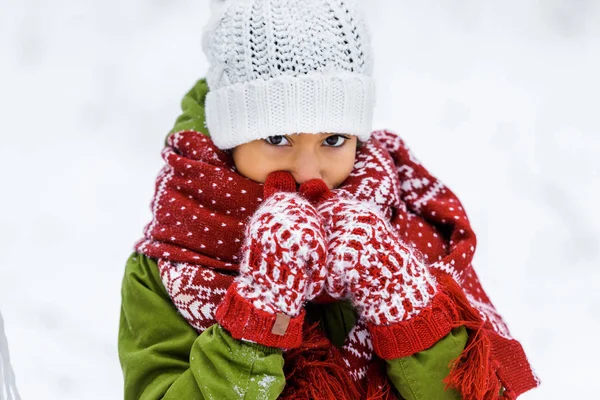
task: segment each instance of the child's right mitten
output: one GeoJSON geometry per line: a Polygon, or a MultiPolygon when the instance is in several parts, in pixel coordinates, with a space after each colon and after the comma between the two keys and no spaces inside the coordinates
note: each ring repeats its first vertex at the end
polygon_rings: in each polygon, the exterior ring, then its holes
{"type": "Polygon", "coordinates": [[[325,263],[326,256],[324,234],[321,218],[314,207],[305,199],[295,192],[296,183],[291,175],[283,173],[270,174],[265,185],[265,192],[268,197],[247,223],[245,240],[243,245],[239,273],[216,312],[216,320],[235,338],[259,343],[270,347],[291,348],[299,346],[302,339],[302,328],[305,312],[303,308],[305,301],[312,299],[320,293],[326,276],[325,263]],[[272,190],[274,185],[289,192],[272,190]]]}

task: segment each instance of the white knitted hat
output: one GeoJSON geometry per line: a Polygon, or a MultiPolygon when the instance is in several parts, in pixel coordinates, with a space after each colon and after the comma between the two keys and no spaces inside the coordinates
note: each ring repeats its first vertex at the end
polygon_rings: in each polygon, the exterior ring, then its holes
{"type": "Polygon", "coordinates": [[[212,0],[213,14],[204,32],[203,47],[210,64],[207,80],[209,88],[205,103],[206,123],[212,139],[216,146],[222,149],[228,149],[247,142],[272,136],[299,133],[343,133],[355,135],[362,141],[368,140],[371,131],[375,94],[372,72],[372,54],[368,32],[356,0],[212,0]]]}

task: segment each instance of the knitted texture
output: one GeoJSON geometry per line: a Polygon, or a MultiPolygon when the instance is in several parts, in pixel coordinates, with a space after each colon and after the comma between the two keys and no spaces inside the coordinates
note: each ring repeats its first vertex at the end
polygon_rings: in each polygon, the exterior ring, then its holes
{"type": "MultiPolygon", "coordinates": [[[[200,332],[215,323],[215,310],[222,300],[239,267],[245,225],[264,200],[264,185],[248,180],[236,172],[231,155],[218,149],[211,141],[199,132],[186,131],[175,133],[168,138],[168,145],[162,153],[166,163],[156,182],[156,191],[151,207],[153,216],[135,250],[157,260],[163,282],[180,313],[200,332]]],[[[371,139],[358,149],[354,169],[340,188],[334,191],[337,196],[368,202],[380,212],[408,248],[418,252],[438,283],[438,293],[460,292],[462,300],[460,309],[471,308],[479,325],[478,335],[491,345],[490,359],[481,357],[482,365],[494,373],[506,389],[505,397],[511,399],[538,385],[521,345],[512,338],[502,318],[486,295],[472,266],[476,243],[475,235],[460,201],[446,186],[429,173],[414,156],[398,135],[388,131],[372,132],[371,139]],[[448,282],[453,282],[455,289],[448,291],[448,282]]],[[[344,348],[348,349],[345,358],[349,374],[357,379],[359,384],[378,392],[380,385],[370,386],[375,381],[370,374],[381,361],[372,354],[373,337],[364,324],[360,323],[347,338],[344,348]]]]}
{"type": "Polygon", "coordinates": [[[239,276],[234,280],[238,293],[246,299],[252,302],[255,307],[271,313],[282,312],[290,316],[298,316],[305,300],[314,298],[320,291],[325,279],[325,246],[321,221],[313,206],[296,194],[292,193],[278,193],[266,200],[249,221],[244,246],[242,250],[243,257],[240,264],[239,276]]]}
{"type": "MultiPolygon", "coordinates": [[[[320,293],[325,281],[325,242],[321,219],[316,210],[309,202],[296,193],[279,192],[272,195],[261,205],[248,222],[242,252],[243,256],[240,265],[239,274],[216,313],[217,321],[236,338],[251,340],[262,344],[289,348],[299,346],[301,339],[302,318],[296,318],[292,324],[292,331],[288,332],[289,325],[284,325],[279,334],[270,335],[277,321],[273,314],[282,313],[290,317],[299,317],[305,301],[312,299],[320,293]],[[286,336],[290,338],[277,340],[276,336],[286,336]],[[253,308],[263,311],[263,314],[251,309],[253,308]]],[[[271,191],[271,186],[279,184],[286,186],[285,178],[280,175],[288,176],[290,188],[295,189],[295,181],[289,173],[275,173],[270,175],[265,184],[265,192],[271,191]]],[[[290,324],[284,317],[284,324],[290,324]]]]}
{"type": "Polygon", "coordinates": [[[370,204],[358,200],[333,197],[320,204],[317,210],[324,216],[328,241],[327,267],[328,271],[326,290],[334,298],[350,296],[361,317],[369,324],[374,341],[374,347],[380,357],[390,359],[410,355],[430,347],[449,332],[456,317],[451,301],[442,293],[438,294],[435,280],[413,249],[406,246],[384,217],[370,204]]]}
{"type": "Polygon", "coordinates": [[[407,247],[377,211],[367,203],[355,200],[334,197],[320,204],[317,210],[325,217],[328,240],[328,248],[327,264],[329,272],[327,279],[327,291],[332,297],[339,298],[349,295],[363,318],[372,323],[379,325],[387,325],[403,321],[417,314],[430,303],[436,292],[435,281],[425,266],[415,255],[413,250],[407,247]]]}
{"type": "Polygon", "coordinates": [[[305,311],[301,309],[300,314],[292,318],[282,318],[282,314],[275,314],[261,310],[238,293],[236,285],[231,285],[215,313],[215,321],[220,323],[234,338],[259,343],[266,346],[288,349],[295,348],[302,344],[302,333],[305,311]]]}
{"type": "Polygon", "coordinates": [[[206,123],[216,146],[223,149],[232,148],[240,144],[274,135],[329,132],[354,134],[364,141],[368,140],[371,129],[373,109],[375,104],[372,53],[368,31],[356,0],[234,0],[217,3],[203,36],[203,47],[210,64],[206,79],[210,90],[206,98],[206,123]]]}
{"type": "Polygon", "coordinates": [[[355,326],[350,331],[342,348],[342,352],[344,363],[352,379],[359,382],[365,378],[374,355],[373,351],[373,347],[370,334],[367,328],[366,324],[363,320],[359,320],[355,326]]]}

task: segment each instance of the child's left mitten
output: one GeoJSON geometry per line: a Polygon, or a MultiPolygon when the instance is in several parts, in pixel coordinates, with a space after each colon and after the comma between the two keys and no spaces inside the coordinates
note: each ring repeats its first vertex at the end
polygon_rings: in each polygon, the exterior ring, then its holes
{"type": "Polygon", "coordinates": [[[334,197],[321,203],[317,209],[324,216],[328,240],[327,257],[328,275],[325,288],[332,297],[350,297],[354,305],[370,331],[375,352],[384,359],[405,357],[429,348],[449,333],[457,318],[456,309],[450,298],[440,291],[434,278],[420,259],[418,253],[404,243],[381,213],[369,204],[355,200],[334,197]]]}

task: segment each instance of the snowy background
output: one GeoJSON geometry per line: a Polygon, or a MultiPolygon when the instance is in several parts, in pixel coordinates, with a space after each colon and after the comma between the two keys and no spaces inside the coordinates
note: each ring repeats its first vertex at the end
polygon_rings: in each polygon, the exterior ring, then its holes
{"type": "MultiPolygon", "coordinates": [[[[375,128],[390,128],[400,133],[425,165],[457,193],[465,205],[480,240],[475,263],[484,286],[516,337],[520,339],[544,385],[522,399],[596,399],[600,354],[597,337],[600,330],[600,114],[600,0],[456,0],[450,1],[368,0],[375,51],[378,100],[375,128]]],[[[24,399],[122,399],[122,378],[116,350],[122,272],[132,246],[150,217],[149,207],[164,137],[178,114],[180,98],[208,68],[200,45],[201,29],[208,17],[208,0],[52,0],[0,0],[0,304],[19,388],[24,399]]]]}

